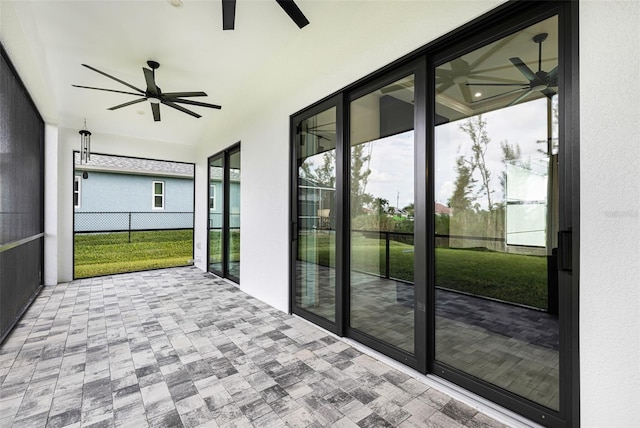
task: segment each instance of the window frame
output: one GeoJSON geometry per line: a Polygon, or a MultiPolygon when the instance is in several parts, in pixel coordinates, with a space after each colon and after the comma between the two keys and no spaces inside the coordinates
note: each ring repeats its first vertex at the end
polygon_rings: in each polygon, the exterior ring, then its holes
{"type": "Polygon", "coordinates": [[[216,211],[216,199],[217,193],[216,186],[210,184],[209,187],[209,211],[212,212],[212,211],[216,211]]]}
{"type": "Polygon", "coordinates": [[[74,202],[74,209],[81,209],[81,183],[82,177],[78,175],[74,175],[74,188],[73,192],[74,202]],[[76,186],[77,183],[77,188],[76,186]]]}
{"type": "MultiPolygon", "coordinates": [[[[230,272],[228,255],[231,243],[230,229],[239,229],[230,227],[230,200],[231,196],[230,163],[229,159],[231,155],[241,152],[241,142],[237,142],[221,151],[214,154],[207,158],[207,181],[209,184],[207,194],[208,201],[210,201],[210,190],[216,186],[211,187],[211,162],[221,158],[223,174],[220,182],[222,193],[220,211],[222,222],[220,227],[221,235],[221,270],[213,268],[211,264],[211,241],[209,237],[211,229],[219,229],[211,227],[210,215],[211,209],[207,207],[207,251],[206,249],[207,271],[216,275],[228,279],[237,284],[240,284],[240,277],[230,272]]],[[[214,191],[217,199],[217,190],[214,191]]]]}
{"type": "Polygon", "coordinates": [[[159,180],[152,180],[152,210],[165,210],[165,200],[166,190],[165,181],[159,180]],[[156,184],[161,184],[162,188],[161,193],[156,193],[156,184]],[[156,197],[161,197],[161,206],[156,206],[156,197]]]}

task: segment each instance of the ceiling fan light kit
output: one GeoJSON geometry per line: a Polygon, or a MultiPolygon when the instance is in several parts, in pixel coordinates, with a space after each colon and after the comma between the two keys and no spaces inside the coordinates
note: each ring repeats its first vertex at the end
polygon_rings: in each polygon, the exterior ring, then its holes
{"type": "Polygon", "coordinates": [[[85,67],[90,69],[130,88],[138,92],[131,92],[78,85],[72,85],[74,87],[139,96],[140,98],[108,108],[108,110],[114,110],[131,105],[146,101],[150,102],[153,115],[155,121],[161,121],[160,110],[160,104],[162,104],[197,118],[202,116],[178,104],[184,104],[217,109],[221,109],[220,105],[211,104],[207,103],[189,100],[184,98],[208,96],[205,92],[200,91],[194,92],[163,92],[156,83],[155,78],[155,70],[161,66],[157,61],[150,60],[146,62],[149,68],[142,68],[146,84],[146,90],[142,90],[137,87],[86,64],[81,64],[85,67]]]}

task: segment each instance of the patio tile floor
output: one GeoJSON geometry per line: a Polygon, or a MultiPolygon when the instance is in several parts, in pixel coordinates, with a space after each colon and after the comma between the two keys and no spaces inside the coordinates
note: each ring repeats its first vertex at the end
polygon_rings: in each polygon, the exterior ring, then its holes
{"type": "Polygon", "coordinates": [[[425,427],[499,427],[504,425],[410,376],[379,361],[301,319],[287,315],[251,297],[230,284],[192,267],[176,268],[79,280],[44,288],[0,349],[0,427],[306,427],[425,427]]]}

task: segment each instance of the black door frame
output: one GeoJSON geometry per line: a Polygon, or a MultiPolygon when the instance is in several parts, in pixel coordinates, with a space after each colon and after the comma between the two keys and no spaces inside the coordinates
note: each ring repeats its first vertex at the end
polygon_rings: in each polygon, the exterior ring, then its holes
{"type": "Polygon", "coordinates": [[[207,158],[207,224],[207,271],[211,272],[219,276],[230,280],[238,284],[240,283],[240,278],[230,273],[228,267],[228,257],[230,245],[230,223],[229,219],[230,211],[229,207],[230,203],[230,176],[229,159],[231,155],[240,152],[240,142],[239,142],[207,158]],[[212,269],[210,259],[210,240],[210,234],[211,226],[209,221],[210,217],[208,202],[211,196],[210,191],[211,173],[211,169],[210,165],[213,159],[222,158],[223,177],[222,179],[223,195],[222,202],[223,206],[222,213],[222,224],[221,229],[222,249],[221,260],[222,271],[212,269]]]}
{"type": "Polygon", "coordinates": [[[427,273],[421,261],[426,259],[424,225],[426,221],[424,215],[425,207],[421,206],[425,201],[421,194],[426,184],[426,175],[417,173],[425,170],[426,164],[425,150],[426,136],[421,127],[425,106],[423,97],[426,81],[424,56],[398,66],[345,93],[344,104],[343,127],[342,131],[344,144],[342,148],[344,183],[342,205],[339,209],[343,226],[342,249],[344,256],[342,274],[338,273],[344,283],[342,296],[343,304],[344,336],[349,337],[398,361],[423,373],[426,368],[425,352],[426,348],[426,294],[424,288],[416,285],[426,283],[427,273]],[[350,303],[350,253],[351,249],[350,234],[351,226],[350,209],[350,192],[348,188],[351,174],[349,125],[350,121],[350,106],[351,102],[410,75],[414,75],[414,91],[415,95],[414,104],[414,202],[415,209],[414,228],[414,349],[413,354],[382,341],[349,325],[350,303]]]}

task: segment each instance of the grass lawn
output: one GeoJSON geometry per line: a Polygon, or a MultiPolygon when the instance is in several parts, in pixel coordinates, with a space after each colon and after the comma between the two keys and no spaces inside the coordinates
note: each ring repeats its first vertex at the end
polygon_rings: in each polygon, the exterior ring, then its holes
{"type": "MultiPolygon", "coordinates": [[[[545,257],[510,254],[485,250],[436,248],[436,284],[441,287],[526,305],[543,309],[547,308],[547,262],[545,257]]],[[[368,238],[357,234],[352,239],[351,268],[355,270],[385,277],[385,239],[368,238]]],[[[414,282],[413,274],[414,260],[413,245],[391,241],[389,259],[389,277],[414,282]]],[[[328,266],[335,266],[329,251],[331,236],[316,235],[306,237],[301,235],[298,247],[307,251],[300,251],[299,259],[328,266]]]]}
{"type": "Polygon", "coordinates": [[[91,234],[76,234],[74,259],[75,267],[75,277],[80,278],[160,268],[188,265],[193,257],[193,235],[192,230],[172,231],[131,232],[131,242],[128,241],[130,235],[126,232],[91,234]]]}
{"type": "MultiPolygon", "coordinates": [[[[209,233],[209,250],[210,254],[209,259],[210,263],[222,263],[222,231],[219,229],[212,229],[209,233]]],[[[229,253],[229,262],[236,262],[240,260],[240,230],[232,230],[230,234],[229,253]]]]}

